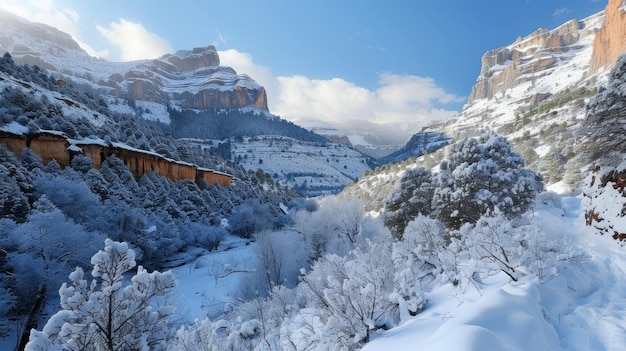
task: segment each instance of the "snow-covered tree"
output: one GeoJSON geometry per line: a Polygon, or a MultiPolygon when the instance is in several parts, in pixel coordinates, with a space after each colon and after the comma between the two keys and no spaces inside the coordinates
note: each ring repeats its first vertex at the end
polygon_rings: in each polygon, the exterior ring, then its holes
{"type": "Polygon", "coordinates": [[[264,204],[258,199],[248,199],[233,209],[233,213],[228,222],[232,232],[244,238],[249,238],[256,232],[273,228],[276,223],[277,225],[277,219],[272,212],[270,207],[268,204],[264,204]]]}
{"type": "Polygon", "coordinates": [[[540,175],[529,169],[525,168],[525,163],[522,157],[512,149],[506,138],[487,133],[477,138],[468,138],[460,141],[455,144],[448,160],[440,163],[440,171],[435,180],[435,189],[432,205],[434,214],[443,222],[452,228],[458,229],[465,223],[476,223],[483,215],[497,210],[508,218],[519,216],[530,208],[536,195],[543,189],[543,183],[540,175]]]}
{"type": "Polygon", "coordinates": [[[403,240],[394,244],[393,257],[395,272],[394,278],[395,286],[394,295],[399,303],[401,316],[405,319],[409,316],[415,316],[427,304],[422,292],[431,287],[431,283],[436,280],[438,276],[443,270],[439,255],[445,250],[448,243],[446,239],[447,233],[442,223],[437,220],[420,215],[408,224],[403,236],[403,240]]]}
{"type": "Polygon", "coordinates": [[[400,186],[388,196],[385,205],[384,217],[385,225],[389,228],[396,239],[401,239],[403,233],[409,222],[416,218],[419,214],[426,215],[430,215],[431,211],[431,202],[433,195],[434,189],[431,183],[431,172],[422,167],[412,169],[408,169],[402,177],[400,186]]]}
{"type": "Polygon", "coordinates": [[[364,211],[363,204],[357,200],[352,200],[340,199],[333,197],[326,197],[320,203],[318,211],[310,212],[306,210],[300,210],[294,216],[294,228],[303,235],[310,250],[310,260],[314,261],[325,254],[336,254],[341,256],[345,255],[359,243],[364,241],[362,226],[364,211]]]}
{"type": "Polygon", "coordinates": [[[256,293],[264,295],[275,286],[284,285],[293,289],[297,284],[300,270],[308,267],[308,260],[306,246],[302,245],[303,239],[301,235],[293,231],[287,231],[269,232],[270,231],[256,234],[257,248],[257,266],[256,273],[257,285],[255,288],[256,293]]]}
{"type": "Polygon", "coordinates": [[[91,274],[93,280],[88,282],[82,269],[78,268],[69,275],[70,284],[64,283],[59,291],[61,310],[52,316],[41,331],[31,330],[30,340],[26,347],[27,351],[60,350],[103,350],[112,351],[135,350],[165,350],[172,336],[169,319],[174,309],[167,301],[167,297],[176,286],[177,282],[171,271],[161,273],[157,271],[149,273],[140,265],[128,284],[123,276],[136,266],[134,253],[125,242],[115,242],[106,238],[105,248],[94,255],[91,260],[93,267],[91,274]]]}

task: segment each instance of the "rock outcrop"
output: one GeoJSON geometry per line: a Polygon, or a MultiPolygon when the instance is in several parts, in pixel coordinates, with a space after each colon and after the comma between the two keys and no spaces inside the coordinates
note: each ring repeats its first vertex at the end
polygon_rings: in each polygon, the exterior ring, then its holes
{"type": "Polygon", "coordinates": [[[620,55],[626,53],[626,8],[623,0],[609,0],[608,4],[605,9],[605,22],[601,29],[597,32],[594,40],[590,71],[594,72],[604,67],[612,66],[620,55]]]}
{"type": "Polygon", "coordinates": [[[40,157],[44,165],[54,160],[63,168],[68,167],[73,157],[80,154],[90,158],[95,169],[100,169],[102,163],[105,159],[114,155],[122,160],[135,178],[140,178],[147,173],[154,172],[173,181],[188,180],[203,180],[209,184],[217,183],[223,186],[230,186],[232,182],[232,175],[204,168],[188,163],[169,159],[152,152],[131,148],[124,144],[118,143],[107,145],[101,140],[88,139],[82,140],[71,140],[61,133],[55,132],[41,132],[30,135],[16,134],[10,131],[0,130],[0,145],[8,149],[17,157],[21,157],[23,151],[27,148],[40,157]]]}
{"type": "Polygon", "coordinates": [[[111,77],[105,82],[100,82],[100,85],[113,88],[116,96],[139,100],[163,103],[173,102],[182,108],[197,109],[210,109],[252,107],[267,110],[267,101],[265,89],[256,83],[252,78],[244,74],[239,75],[230,67],[220,66],[219,56],[214,46],[209,46],[190,50],[182,50],[175,53],[165,55],[160,58],[142,63],[126,72],[120,81],[118,77],[111,77]]]}
{"type": "Polygon", "coordinates": [[[508,89],[525,81],[531,79],[535,79],[557,63],[558,55],[576,48],[579,41],[589,35],[593,35],[593,30],[586,28],[584,21],[571,20],[554,30],[540,29],[525,37],[520,37],[511,45],[486,52],[482,58],[481,72],[469,98],[469,103],[479,99],[489,98],[508,89]]]}

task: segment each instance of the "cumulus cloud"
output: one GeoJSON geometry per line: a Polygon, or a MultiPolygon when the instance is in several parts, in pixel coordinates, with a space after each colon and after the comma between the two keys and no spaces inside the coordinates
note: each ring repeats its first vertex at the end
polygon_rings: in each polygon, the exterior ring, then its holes
{"type": "Polygon", "coordinates": [[[34,22],[40,22],[54,27],[69,34],[87,53],[93,56],[107,58],[109,53],[108,50],[96,50],[82,40],[79,26],[80,16],[74,9],[66,7],[57,10],[52,0],[30,0],[26,1],[20,0],[4,0],[0,2],[0,9],[10,12],[34,22]]]}
{"type": "Polygon", "coordinates": [[[340,78],[320,80],[307,77],[303,75],[285,76],[274,76],[268,67],[256,64],[251,55],[234,50],[219,51],[222,65],[231,66],[239,73],[246,73],[266,88],[270,111],[275,114],[304,126],[332,126],[341,130],[376,132],[390,141],[403,142],[421,128],[435,122],[444,120],[454,116],[459,112],[445,109],[446,104],[464,102],[465,98],[448,93],[431,78],[405,74],[381,73],[376,88],[369,89],[340,78]]]}
{"type": "Polygon", "coordinates": [[[113,22],[106,28],[98,25],[97,29],[110,43],[119,47],[122,50],[120,58],[124,61],[128,61],[158,57],[162,55],[173,51],[169,42],[165,39],[154,33],[150,32],[139,23],[133,22],[120,18],[118,22],[113,22]]]}
{"type": "Polygon", "coordinates": [[[396,137],[397,141],[402,142],[421,128],[434,122],[444,120],[456,115],[458,111],[448,110],[441,107],[448,103],[461,102],[465,99],[451,94],[436,85],[433,79],[404,74],[382,73],[377,88],[372,90],[357,85],[351,82],[338,78],[327,80],[315,80],[302,76],[278,77],[280,93],[274,108],[274,112],[290,120],[296,121],[319,120],[344,130],[370,131],[383,132],[396,137]]]}
{"type": "Polygon", "coordinates": [[[255,63],[251,55],[232,49],[222,51],[218,51],[221,65],[232,67],[239,74],[246,74],[251,77],[260,84],[265,87],[269,102],[270,110],[273,110],[273,102],[280,92],[278,80],[273,74],[269,67],[255,63]]]}

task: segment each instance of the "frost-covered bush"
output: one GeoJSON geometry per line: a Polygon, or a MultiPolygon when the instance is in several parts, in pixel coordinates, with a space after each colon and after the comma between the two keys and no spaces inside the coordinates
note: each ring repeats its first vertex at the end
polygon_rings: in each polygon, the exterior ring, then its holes
{"type": "Polygon", "coordinates": [[[314,261],[325,254],[330,254],[345,255],[359,243],[364,241],[363,228],[362,228],[364,213],[363,204],[357,200],[349,200],[332,197],[327,197],[320,202],[318,211],[311,212],[305,210],[301,210],[295,213],[293,217],[294,222],[293,226],[295,230],[302,234],[309,250],[309,255],[310,261],[314,261]]]}
{"type": "Polygon", "coordinates": [[[397,301],[392,300],[393,284],[393,267],[390,246],[371,244],[368,248],[362,247],[353,251],[348,256],[326,255],[314,264],[310,273],[303,277],[298,289],[307,299],[309,308],[300,312],[305,320],[316,319],[316,323],[306,326],[312,335],[310,347],[316,349],[340,349],[353,350],[358,348],[369,341],[372,332],[381,328],[391,328],[399,319],[397,301]]]}
{"type": "Polygon", "coordinates": [[[257,248],[256,277],[257,285],[255,291],[263,296],[275,286],[283,285],[287,287],[292,288],[297,285],[300,271],[308,267],[307,247],[302,245],[303,239],[301,235],[294,231],[284,231],[272,232],[269,231],[256,234],[257,248]]]}
{"type": "Polygon", "coordinates": [[[254,233],[274,228],[278,225],[279,221],[278,217],[273,212],[268,204],[263,204],[259,199],[249,199],[234,208],[232,215],[228,220],[230,231],[243,238],[250,238],[254,233]]]}
{"type": "Polygon", "coordinates": [[[61,309],[51,317],[41,331],[31,330],[30,339],[25,349],[29,351],[63,350],[166,350],[173,337],[169,319],[174,310],[166,299],[176,286],[177,281],[171,272],[160,273],[156,271],[151,273],[139,266],[136,273],[130,280],[130,284],[124,280],[125,275],[136,266],[134,253],[127,244],[106,239],[104,251],[97,252],[91,259],[93,280],[88,281],[83,270],[79,267],[69,275],[70,284],[64,283],[59,290],[61,309]]]}
{"type": "Polygon", "coordinates": [[[517,281],[522,275],[530,273],[534,274],[542,281],[550,279],[556,272],[556,268],[560,261],[571,259],[575,254],[569,249],[562,239],[552,238],[534,222],[529,219],[514,223],[501,215],[493,217],[483,217],[477,223],[464,225],[459,231],[467,253],[474,280],[500,272],[507,274],[512,280],[517,281]]]}
{"type": "Polygon", "coordinates": [[[393,261],[395,270],[394,279],[394,296],[399,303],[401,316],[406,319],[410,316],[414,316],[422,310],[426,303],[422,292],[432,287],[431,283],[435,281],[443,269],[439,256],[445,249],[449,240],[446,240],[447,232],[442,223],[437,220],[420,215],[408,224],[403,236],[403,240],[394,244],[393,251],[393,261]]]}

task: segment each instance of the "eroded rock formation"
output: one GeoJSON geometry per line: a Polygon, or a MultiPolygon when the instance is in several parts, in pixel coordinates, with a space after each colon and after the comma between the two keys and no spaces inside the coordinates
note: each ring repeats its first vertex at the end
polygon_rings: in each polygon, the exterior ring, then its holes
{"type": "Polygon", "coordinates": [[[608,4],[605,9],[605,22],[601,29],[597,32],[594,40],[590,71],[594,72],[601,68],[613,65],[619,56],[626,53],[626,8],[624,4],[624,0],[609,0],[608,4]]]}
{"type": "Polygon", "coordinates": [[[233,68],[220,66],[219,56],[214,46],[203,47],[190,50],[182,50],[139,65],[128,71],[120,81],[120,76],[112,76],[105,82],[100,82],[100,85],[114,88],[116,96],[165,104],[174,100],[181,108],[200,109],[208,109],[254,107],[267,110],[267,99],[265,89],[248,76],[244,74],[238,75],[233,68]]]}
{"type": "Polygon", "coordinates": [[[215,183],[225,186],[230,186],[232,181],[231,175],[204,168],[200,168],[193,164],[168,159],[158,154],[130,148],[122,144],[106,145],[102,143],[92,141],[88,142],[74,140],[70,141],[60,133],[41,132],[33,135],[22,135],[0,130],[0,145],[6,148],[19,158],[23,152],[27,148],[40,157],[44,165],[54,160],[63,168],[69,166],[73,157],[77,154],[81,154],[91,159],[94,167],[98,170],[105,159],[114,155],[122,160],[136,179],[148,173],[154,172],[173,181],[186,180],[203,180],[210,184],[215,183]]]}
{"type": "Polygon", "coordinates": [[[553,66],[557,61],[557,55],[576,48],[579,41],[588,35],[593,35],[593,30],[587,30],[584,23],[576,20],[572,20],[553,30],[539,29],[525,37],[520,37],[511,45],[486,52],[482,58],[481,72],[469,98],[470,103],[475,100],[492,97],[496,94],[504,91],[525,80],[537,78],[539,74],[553,66]]]}

